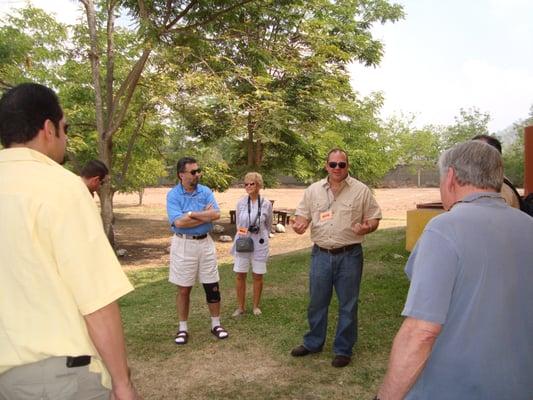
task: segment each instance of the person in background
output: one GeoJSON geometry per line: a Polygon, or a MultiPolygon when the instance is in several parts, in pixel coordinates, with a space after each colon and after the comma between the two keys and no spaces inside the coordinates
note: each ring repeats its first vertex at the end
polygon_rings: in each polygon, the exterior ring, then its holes
{"type": "Polygon", "coordinates": [[[262,176],[256,172],[248,172],[244,178],[244,186],[248,196],[241,197],[236,206],[236,222],[237,232],[235,240],[239,237],[252,237],[254,247],[252,252],[237,252],[234,244],[231,251],[234,256],[234,271],[236,275],[236,292],[238,307],[232,315],[237,318],[245,313],[246,279],[251,263],[253,280],[253,315],[259,316],[262,312],[259,306],[263,287],[263,276],[267,271],[267,263],[269,252],[269,235],[271,231],[273,214],[272,213],[272,203],[266,198],[259,195],[263,185],[262,176]]]}
{"type": "Polygon", "coordinates": [[[313,184],[305,190],[303,198],[295,212],[295,219],[292,229],[298,234],[303,234],[309,226],[313,243],[309,281],[310,299],[308,310],[309,331],[304,336],[303,344],[296,347],[290,352],[295,358],[322,351],[326,337],[328,317],[328,310],[334,287],[338,298],[338,320],[333,349],[335,355],[331,365],[338,368],[347,366],[350,362],[357,337],[357,321],[358,299],[363,266],[363,252],[361,244],[364,236],[376,230],[381,218],[381,211],[369,188],[359,181],[349,175],[349,163],[346,151],[336,148],[329,151],[325,167],[328,177],[313,184]]]}
{"type": "Polygon", "coordinates": [[[177,162],[177,176],[180,181],[167,195],[167,212],[169,223],[174,234],[172,238],[170,256],[169,281],[177,286],[176,305],[179,318],[179,327],[175,337],[175,343],[182,346],[188,342],[189,336],[187,323],[189,314],[191,290],[198,277],[203,286],[211,318],[211,331],[219,340],[228,338],[228,333],[220,324],[220,306],[219,275],[216,256],[215,244],[209,234],[212,228],[212,222],[220,218],[220,211],[212,191],[206,186],[199,184],[201,172],[196,160],[190,157],[184,157],[177,162]]]}
{"type": "Polygon", "coordinates": [[[52,90],[39,84],[25,83],[8,90],[0,100],[0,139],[4,149],[0,151],[0,270],[0,400],[51,399],[106,400],[110,397],[119,400],[139,399],[130,377],[120,312],[117,299],[133,290],[105,235],[96,205],[79,177],[62,167],[66,148],[68,125],[56,95],[52,90]]]}
{"type": "Polygon", "coordinates": [[[498,151],[486,143],[475,140],[459,144],[444,152],[439,159],[441,201],[447,212],[434,217],[426,226],[404,268],[411,282],[402,314],[405,318],[393,342],[386,375],[375,399],[387,400],[398,399],[530,400],[533,393],[532,373],[533,369],[533,265],[533,220],[520,211],[507,205],[499,192],[503,181],[503,163],[498,151]]]}
{"type": "MultiPolygon", "coordinates": [[[[516,208],[520,208],[520,200],[519,195],[514,186],[510,180],[504,176],[504,181],[501,188],[501,196],[505,199],[506,203],[512,207],[516,208]]],[[[500,141],[496,138],[488,135],[483,134],[475,136],[472,140],[477,140],[482,141],[488,144],[497,149],[500,154],[502,153],[502,146],[500,141]]]]}
{"type": "Polygon", "coordinates": [[[80,175],[83,181],[92,195],[99,190],[101,185],[105,180],[109,174],[109,171],[106,165],[102,161],[94,159],[88,162],[81,170],[80,175]]]}

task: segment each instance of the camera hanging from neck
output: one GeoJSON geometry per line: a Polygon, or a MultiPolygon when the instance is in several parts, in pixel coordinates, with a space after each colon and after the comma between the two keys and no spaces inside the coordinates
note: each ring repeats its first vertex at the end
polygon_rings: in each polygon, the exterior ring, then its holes
{"type": "Polygon", "coordinates": [[[251,199],[249,195],[248,198],[248,208],[249,226],[249,231],[252,233],[258,233],[260,228],[260,224],[261,206],[261,199],[259,195],[258,194],[257,205],[257,215],[252,225],[251,218],[251,199]],[[253,232],[254,231],[250,230],[251,227],[256,227],[257,231],[253,232]]]}

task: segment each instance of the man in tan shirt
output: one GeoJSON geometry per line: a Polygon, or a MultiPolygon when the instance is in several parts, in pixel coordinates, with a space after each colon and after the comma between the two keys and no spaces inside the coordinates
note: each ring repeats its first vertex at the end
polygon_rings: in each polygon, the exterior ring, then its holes
{"type": "Polygon", "coordinates": [[[310,225],[313,244],[310,273],[310,302],[308,308],[308,318],[310,329],[304,336],[303,344],[293,349],[290,355],[298,357],[321,351],[326,338],[328,310],[334,287],[339,301],[338,321],[333,348],[335,355],[331,366],[344,367],[350,363],[354,344],[357,339],[357,304],[363,264],[363,254],[361,244],[365,235],[376,230],[381,218],[381,210],[370,190],[366,185],[348,175],[349,165],[347,153],[340,149],[332,149],[328,154],[325,167],[329,176],[313,184],[305,190],[304,196],[297,209],[293,229],[297,234],[303,234],[310,225]]]}

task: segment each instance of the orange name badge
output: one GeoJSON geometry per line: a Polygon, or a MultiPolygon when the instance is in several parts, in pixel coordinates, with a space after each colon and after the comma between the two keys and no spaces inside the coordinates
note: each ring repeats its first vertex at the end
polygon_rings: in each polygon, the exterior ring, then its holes
{"type": "Polygon", "coordinates": [[[331,210],[330,210],[320,213],[320,220],[321,222],[331,220],[333,215],[331,210]]]}
{"type": "Polygon", "coordinates": [[[245,227],[239,227],[238,232],[238,234],[242,235],[246,235],[248,231],[249,230],[245,227]]]}

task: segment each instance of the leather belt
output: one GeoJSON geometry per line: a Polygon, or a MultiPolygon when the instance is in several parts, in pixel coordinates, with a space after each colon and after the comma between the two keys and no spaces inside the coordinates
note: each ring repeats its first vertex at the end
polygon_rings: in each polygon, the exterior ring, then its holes
{"type": "Polygon", "coordinates": [[[73,357],[69,356],[66,357],[66,367],[69,368],[80,367],[85,366],[90,364],[91,360],[91,356],[86,355],[82,355],[82,356],[73,357]]]}
{"type": "Polygon", "coordinates": [[[207,234],[199,235],[188,235],[179,233],[175,233],[176,236],[186,239],[191,239],[198,240],[206,238],[208,236],[207,234]]]}
{"type": "Polygon", "coordinates": [[[333,255],[343,253],[362,245],[359,243],[355,243],[353,244],[347,245],[342,247],[330,249],[323,248],[315,244],[314,246],[319,250],[333,255]]]}

